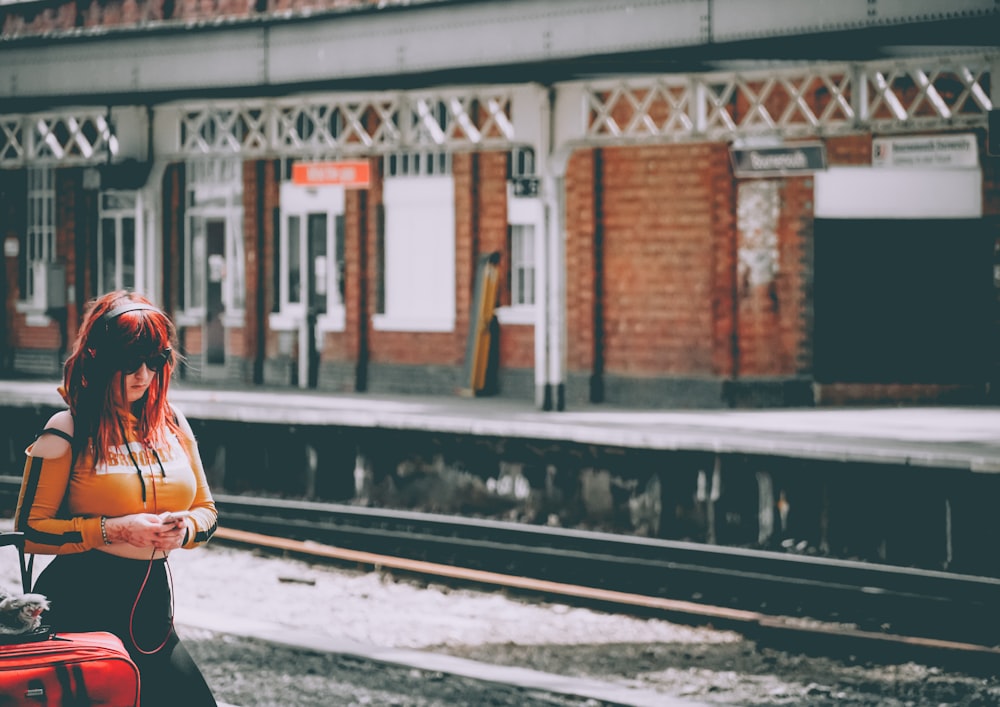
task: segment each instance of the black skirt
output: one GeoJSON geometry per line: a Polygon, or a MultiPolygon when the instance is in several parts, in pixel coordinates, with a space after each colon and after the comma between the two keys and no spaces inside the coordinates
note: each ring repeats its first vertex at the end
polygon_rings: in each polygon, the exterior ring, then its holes
{"type": "Polygon", "coordinates": [[[57,557],[42,571],[32,590],[48,597],[51,607],[42,620],[56,632],[110,631],[121,639],[131,654],[154,651],[172,632],[171,590],[168,581],[165,560],[138,560],[121,558],[96,550],[57,557]]]}
{"type": "Polygon", "coordinates": [[[56,556],[40,574],[32,590],[48,597],[51,607],[42,620],[56,633],[107,631],[119,637],[140,670],[141,684],[141,704],[145,707],[164,705],[192,707],[210,706],[216,703],[204,678],[173,630],[171,586],[166,561],[125,559],[95,550],[82,553],[56,556]]]}

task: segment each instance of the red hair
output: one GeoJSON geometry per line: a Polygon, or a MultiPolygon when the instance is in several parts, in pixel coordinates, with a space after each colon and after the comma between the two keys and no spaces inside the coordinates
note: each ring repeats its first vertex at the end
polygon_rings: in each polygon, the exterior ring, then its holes
{"type": "Polygon", "coordinates": [[[130,427],[138,440],[154,445],[164,444],[169,433],[179,434],[179,427],[166,398],[176,356],[170,356],[161,370],[157,371],[145,395],[130,406],[127,402],[125,383],[125,363],[132,355],[149,356],[175,346],[176,336],[174,327],[168,316],[139,294],[121,290],[108,293],[94,300],[85,314],[70,354],[64,364],[63,395],[75,420],[74,451],[79,452],[89,445],[98,464],[104,459],[110,447],[124,445],[130,427]],[[112,310],[131,303],[149,306],[106,317],[112,310]],[[129,418],[135,416],[134,427],[129,418]]]}

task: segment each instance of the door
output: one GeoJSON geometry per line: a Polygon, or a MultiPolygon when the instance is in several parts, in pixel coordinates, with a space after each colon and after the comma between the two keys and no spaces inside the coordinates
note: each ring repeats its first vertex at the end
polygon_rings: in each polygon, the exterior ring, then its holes
{"type": "Polygon", "coordinates": [[[342,250],[337,244],[342,235],[338,226],[342,221],[344,200],[342,187],[309,188],[291,184],[283,184],[281,197],[282,214],[279,250],[280,272],[280,320],[296,333],[297,352],[293,383],[302,388],[314,388],[318,386],[320,362],[324,333],[331,328],[329,315],[332,309],[343,309],[338,286],[339,268],[333,261],[342,250]]]}
{"type": "Polygon", "coordinates": [[[225,241],[225,219],[207,219],[206,224],[206,315],[204,337],[205,335],[205,364],[225,366],[225,331],[223,323],[223,316],[225,309],[223,288],[226,268],[225,241]]]}

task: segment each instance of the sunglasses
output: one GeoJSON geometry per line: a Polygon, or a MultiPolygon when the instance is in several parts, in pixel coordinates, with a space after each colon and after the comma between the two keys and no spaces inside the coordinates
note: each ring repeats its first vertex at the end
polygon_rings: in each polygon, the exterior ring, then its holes
{"type": "Polygon", "coordinates": [[[150,356],[129,358],[125,363],[122,370],[129,375],[136,373],[144,364],[150,372],[157,373],[163,369],[172,359],[172,349],[169,347],[161,351],[150,356]]]}

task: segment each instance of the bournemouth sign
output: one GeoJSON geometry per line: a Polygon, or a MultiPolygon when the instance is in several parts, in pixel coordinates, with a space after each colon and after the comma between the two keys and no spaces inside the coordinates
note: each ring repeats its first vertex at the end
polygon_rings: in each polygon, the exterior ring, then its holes
{"type": "Polygon", "coordinates": [[[735,177],[790,176],[806,174],[826,169],[826,159],[825,146],[820,143],[760,147],[732,147],[730,153],[735,177]]]}

